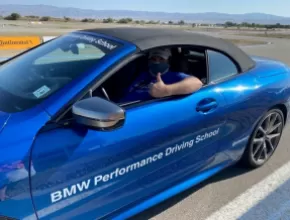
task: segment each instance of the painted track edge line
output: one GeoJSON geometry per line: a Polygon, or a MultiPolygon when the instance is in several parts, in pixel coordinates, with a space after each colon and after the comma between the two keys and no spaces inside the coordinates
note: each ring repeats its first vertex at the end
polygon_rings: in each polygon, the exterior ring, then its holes
{"type": "Polygon", "coordinates": [[[233,200],[209,216],[206,220],[223,220],[225,219],[230,220],[234,220],[238,219],[253,207],[268,196],[289,179],[290,179],[290,162],[287,163],[265,178],[241,194],[233,200]]]}

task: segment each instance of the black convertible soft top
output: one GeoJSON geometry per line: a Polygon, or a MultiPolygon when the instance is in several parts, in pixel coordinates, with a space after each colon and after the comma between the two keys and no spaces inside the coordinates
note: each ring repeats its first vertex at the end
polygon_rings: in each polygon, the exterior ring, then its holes
{"type": "Polygon", "coordinates": [[[248,70],[255,66],[255,63],[245,52],[235,45],[228,41],[215,37],[190,31],[185,31],[176,29],[160,28],[147,28],[125,27],[116,27],[112,28],[107,28],[87,29],[82,31],[86,31],[103,34],[109,36],[123,40],[134,44],[142,51],[157,47],[173,45],[192,45],[204,47],[209,48],[220,51],[226,54],[235,60],[243,72],[248,70]]]}

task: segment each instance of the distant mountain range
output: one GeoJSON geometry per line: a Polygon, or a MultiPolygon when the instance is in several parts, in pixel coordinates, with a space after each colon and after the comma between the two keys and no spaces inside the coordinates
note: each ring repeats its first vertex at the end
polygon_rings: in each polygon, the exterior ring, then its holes
{"type": "Polygon", "coordinates": [[[238,23],[244,22],[266,24],[274,24],[278,23],[283,24],[290,24],[290,17],[285,17],[268,14],[258,13],[236,14],[217,13],[213,12],[201,13],[178,13],[158,12],[140,11],[118,10],[96,10],[73,8],[58,7],[45,5],[19,5],[5,4],[0,6],[0,15],[6,16],[14,12],[21,14],[23,16],[33,15],[38,16],[48,16],[60,18],[64,17],[68,17],[78,19],[88,18],[99,19],[107,18],[109,17],[117,19],[129,17],[135,20],[149,20],[160,21],[165,22],[170,20],[175,22],[181,20],[188,22],[195,23],[223,23],[227,21],[238,23]]]}

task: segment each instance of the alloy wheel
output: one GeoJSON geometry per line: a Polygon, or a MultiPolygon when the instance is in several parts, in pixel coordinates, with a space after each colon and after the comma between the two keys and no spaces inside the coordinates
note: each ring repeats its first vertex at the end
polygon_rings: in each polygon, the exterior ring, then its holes
{"type": "Polygon", "coordinates": [[[253,161],[257,164],[262,164],[269,159],[274,152],[279,143],[280,137],[281,137],[284,124],[283,122],[283,118],[279,112],[274,111],[266,116],[262,122],[258,127],[252,140],[251,147],[251,156],[253,161]]]}

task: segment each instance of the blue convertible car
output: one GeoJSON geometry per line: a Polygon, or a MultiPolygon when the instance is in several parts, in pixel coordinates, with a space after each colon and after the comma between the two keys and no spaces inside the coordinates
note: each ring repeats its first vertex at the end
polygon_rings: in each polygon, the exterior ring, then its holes
{"type": "Polygon", "coordinates": [[[289,117],[290,77],[290,69],[283,63],[265,58],[249,56],[236,46],[224,40],[204,35],[177,30],[136,28],[105,28],[100,29],[76,31],[59,37],[2,62],[0,68],[0,216],[21,219],[126,219],[204,180],[231,165],[240,162],[252,168],[257,168],[266,163],[276,150],[282,133],[289,117]],[[125,90],[140,73],[147,68],[147,57],[150,50],[158,47],[169,48],[172,55],[170,61],[172,69],[196,76],[205,83],[202,88],[190,95],[185,95],[128,102],[120,102],[125,90]]]}

